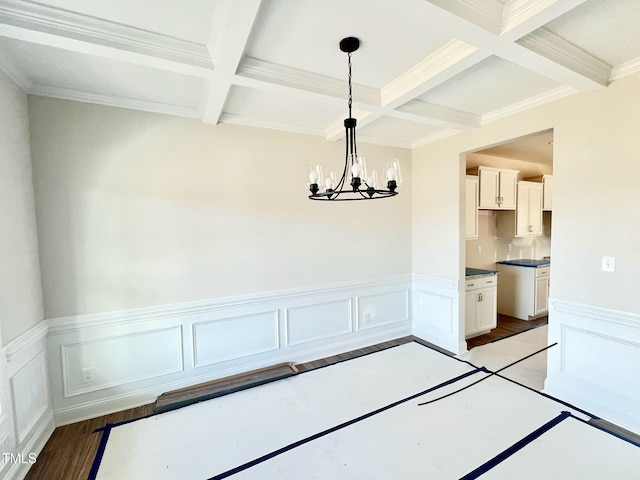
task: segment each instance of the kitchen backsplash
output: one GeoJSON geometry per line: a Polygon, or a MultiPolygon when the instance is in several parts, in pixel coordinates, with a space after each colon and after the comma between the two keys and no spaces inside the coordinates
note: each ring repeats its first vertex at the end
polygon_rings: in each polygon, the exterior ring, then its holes
{"type": "Polygon", "coordinates": [[[521,238],[496,238],[495,225],[495,211],[481,210],[479,214],[479,226],[478,239],[466,240],[466,267],[493,269],[497,261],[520,259],[542,259],[546,256],[550,256],[551,237],[547,235],[521,238]]]}

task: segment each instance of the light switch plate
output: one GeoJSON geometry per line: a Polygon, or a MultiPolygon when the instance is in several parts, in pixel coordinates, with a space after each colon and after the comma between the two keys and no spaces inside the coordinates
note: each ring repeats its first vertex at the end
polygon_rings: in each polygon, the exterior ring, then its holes
{"type": "Polygon", "coordinates": [[[602,271],[609,272],[615,272],[615,257],[611,256],[603,256],[602,259],[602,265],[601,267],[602,271]]]}

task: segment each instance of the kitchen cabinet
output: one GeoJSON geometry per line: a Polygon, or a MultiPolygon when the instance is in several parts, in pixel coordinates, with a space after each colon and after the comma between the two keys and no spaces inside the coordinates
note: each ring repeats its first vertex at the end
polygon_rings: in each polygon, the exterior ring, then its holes
{"type": "Polygon", "coordinates": [[[479,194],[478,181],[478,177],[468,175],[466,178],[465,201],[465,235],[466,239],[478,239],[478,198],[479,194]]]}
{"type": "Polygon", "coordinates": [[[468,338],[487,333],[497,326],[497,274],[485,276],[466,280],[465,299],[465,337],[468,338]]]}
{"type": "Polygon", "coordinates": [[[524,179],[530,181],[538,182],[542,183],[543,187],[543,194],[542,211],[552,211],[553,199],[553,175],[547,174],[530,178],[524,179]]]}
{"type": "Polygon", "coordinates": [[[550,265],[535,266],[535,261],[527,260],[523,262],[533,262],[532,266],[511,265],[498,262],[497,268],[500,273],[501,280],[498,291],[497,309],[498,313],[524,320],[528,320],[548,313],[548,303],[550,279],[550,265]]]}
{"type": "Polygon", "coordinates": [[[515,210],[516,206],[516,192],[518,176],[519,171],[491,168],[493,167],[478,167],[479,187],[479,209],[504,210],[515,210]]]}
{"type": "Polygon", "coordinates": [[[517,183],[517,195],[516,210],[507,212],[498,212],[496,216],[496,235],[499,237],[520,237],[539,236],[543,234],[542,209],[542,204],[543,186],[541,183],[525,181],[521,181],[517,183]]]}

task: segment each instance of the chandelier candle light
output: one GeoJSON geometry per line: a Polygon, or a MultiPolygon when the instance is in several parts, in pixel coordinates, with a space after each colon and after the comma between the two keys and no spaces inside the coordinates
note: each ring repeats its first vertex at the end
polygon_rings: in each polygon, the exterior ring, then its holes
{"type": "Polygon", "coordinates": [[[340,180],[336,182],[336,175],[333,171],[324,177],[322,165],[309,163],[308,174],[309,183],[307,185],[311,193],[308,197],[313,200],[337,200],[341,201],[350,200],[365,200],[391,197],[399,194],[396,190],[401,183],[399,160],[385,160],[383,173],[387,176],[386,189],[378,188],[379,182],[377,171],[372,171],[368,176],[365,158],[357,155],[356,136],[356,119],[352,117],[352,89],[351,54],[359,48],[360,42],[358,38],[352,37],[346,37],[340,43],[340,50],[348,54],[348,103],[349,117],[344,120],[346,151],[344,168],[340,180]],[[350,176],[350,186],[345,186],[348,176],[350,176]]]}

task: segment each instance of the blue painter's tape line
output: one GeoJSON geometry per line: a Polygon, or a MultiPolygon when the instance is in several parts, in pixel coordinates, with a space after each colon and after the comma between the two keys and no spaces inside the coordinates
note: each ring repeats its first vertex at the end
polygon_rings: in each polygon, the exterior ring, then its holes
{"type": "Polygon", "coordinates": [[[88,478],[88,480],[95,480],[105,451],[108,439],[113,425],[111,424],[106,424],[103,428],[99,429],[102,433],[102,437],[91,468],[88,478]]]}
{"type": "Polygon", "coordinates": [[[208,480],[221,480],[243,471],[296,448],[310,442],[354,424],[419,397],[438,389],[442,388],[479,372],[486,371],[482,369],[475,369],[448,380],[442,383],[378,409],[343,423],[330,428],[271,452],[239,466],[209,478],[208,480]]]}
{"type": "Polygon", "coordinates": [[[472,480],[476,479],[490,470],[526,446],[558,424],[571,416],[569,412],[563,411],[560,415],[548,422],[508,448],[481,466],[464,476],[459,479],[461,480],[472,480]]]}
{"type": "Polygon", "coordinates": [[[629,443],[637,447],[640,447],[640,442],[636,441],[633,439],[625,436],[621,434],[609,429],[605,426],[595,424],[580,418],[572,414],[571,417],[593,428],[595,428],[629,443]]]}

